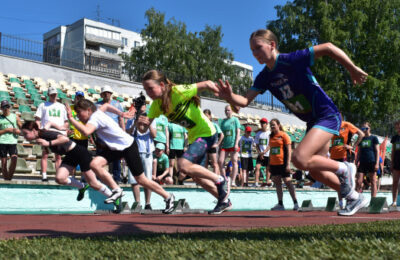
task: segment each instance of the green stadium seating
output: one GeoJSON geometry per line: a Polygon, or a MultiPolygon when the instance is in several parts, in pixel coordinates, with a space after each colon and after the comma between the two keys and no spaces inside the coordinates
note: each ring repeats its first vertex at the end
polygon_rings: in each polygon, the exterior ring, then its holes
{"type": "Polygon", "coordinates": [[[18,99],[26,99],[26,96],[24,92],[15,92],[14,97],[18,99]]]}
{"type": "Polygon", "coordinates": [[[22,112],[21,114],[21,118],[25,121],[33,121],[35,120],[34,113],[32,112],[22,112]]]}
{"type": "Polygon", "coordinates": [[[28,156],[29,154],[29,153],[25,151],[24,147],[20,144],[17,144],[17,153],[19,157],[24,157],[24,158],[28,156]]]}
{"type": "Polygon", "coordinates": [[[19,79],[17,78],[10,78],[9,81],[11,83],[15,82],[20,84],[21,83],[19,79]]]}
{"type": "Polygon", "coordinates": [[[36,93],[31,93],[31,100],[42,100],[42,95],[38,93],[34,94],[36,93]]]}
{"type": "Polygon", "coordinates": [[[30,80],[24,80],[24,82],[23,82],[25,85],[25,87],[30,86],[34,86],[34,83],[30,80]]]}
{"type": "Polygon", "coordinates": [[[86,91],[90,94],[97,94],[97,91],[94,89],[90,88],[86,91]]]}
{"type": "MultiPolygon", "coordinates": [[[[55,174],[56,172],[55,166],[53,162],[49,159],[47,161],[47,171],[45,171],[49,174],[55,174]]],[[[37,160],[36,163],[36,171],[41,171],[41,160],[37,160]]]]}
{"type": "Polygon", "coordinates": [[[120,97],[117,97],[116,100],[120,102],[124,102],[124,98],[120,97]]]}
{"type": "Polygon", "coordinates": [[[24,90],[20,87],[13,87],[12,90],[13,92],[18,93],[16,92],[24,93],[24,90]]]}
{"type": "Polygon", "coordinates": [[[28,167],[27,162],[22,158],[18,158],[17,161],[17,163],[15,171],[17,173],[32,173],[32,169],[28,167]]]}
{"type": "Polygon", "coordinates": [[[39,99],[35,99],[33,104],[35,107],[39,107],[40,104],[45,102],[44,101],[44,100],[39,99]]]}
{"type": "Polygon", "coordinates": [[[18,98],[16,103],[19,105],[28,105],[28,101],[27,100],[22,98],[18,98]]]}
{"type": "Polygon", "coordinates": [[[19,108],[19,112],[22,112],[20,113],[25,112],[31,112],[31,110],[30,106],[24,105],[20,105],[19,108]]]}
{"type": "Polygon", "coordinates": [[[9,92],[5,91],[0,91],[0,99],[4,98],[2,97],[6,97],[10,98],[9,92]]]}

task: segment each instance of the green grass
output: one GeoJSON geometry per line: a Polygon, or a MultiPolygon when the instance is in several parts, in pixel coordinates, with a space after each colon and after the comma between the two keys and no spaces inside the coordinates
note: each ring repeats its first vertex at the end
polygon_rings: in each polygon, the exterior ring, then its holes
{"type": "Polygon", "coordinates": [[[69,237],[53,238],[41,238],[0,241],[0,259],[98,259],[102,258],[137,259],[400,259],[400,221],[386,221],[361,224],[331,225],[288,228],[272,228],[254,229],[242,231],[210,232],[178,234],[148,234],[144,235],[73,238],[69,237]]]}

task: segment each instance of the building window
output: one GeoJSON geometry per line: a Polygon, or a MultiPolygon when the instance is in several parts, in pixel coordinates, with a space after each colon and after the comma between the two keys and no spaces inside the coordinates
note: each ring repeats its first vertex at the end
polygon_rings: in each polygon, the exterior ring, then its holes
{"type": "Polygon", "coordinates": [[[134,41],[134,47],[139,47],[140,46],[140,42],[136,41],[134,41]]]}
{"type": "Polygon", "coordinates": [[[128,46],[128,39],[124,37],[122,37],[122,45],[124,46],[128,46]]]}
{"type": "Polygon", "coordinates": [[[117,49],[115,48],[110,47],[106,46],[101,46],[101,47],[100,51],[103,52],[105,52],[111,54],[117,54],[117,49]]]}

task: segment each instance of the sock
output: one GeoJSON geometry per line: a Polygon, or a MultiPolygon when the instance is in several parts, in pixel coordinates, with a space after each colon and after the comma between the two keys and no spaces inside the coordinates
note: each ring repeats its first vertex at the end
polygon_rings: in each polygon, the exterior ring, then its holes
{"type": "Polygon", "coordinates": [[[102,183],[100,190],[99,188],[99,192],[106,196],[106,197],[110,197],[112,194],[111,190],[106,186],[103,184],[102,183]]]}
{"type": "Polygon", "coordinates": [[[67,185],[70,186],[77,187],[75,188],[81,189],[85,187],[85,185],[84,184],[73,177],[68,177],[67,180],[67,185]]]}
{"type": "Polygon", "coordinates": [[[279,205],[283,206],[283,202],[284,201],[280,200],[278,202],[279,205]]]}
{"type": "Polygon", "coordinates": [[[216,182],[214,183],[218,184],[222,182],[223,180],[224,182],[224,177],[220,175],[219,177],[218,175],[218,178],[216,182]]]}
{"type": "Polygon", "coordinates": [[[347,173],[347,165],[345,163],[341,162],[339,162],[339,167],[337,171],[336,172],[337,175],[343,175],[346,171],[347,173]]]}
{"type": "Polygon", "coordinates": [[[42,179],[47,179],[47,173],[46,172],[42,172],[42,179]]]}
{"type": "Polygon", "coordinates": [[[357,192],[353,190],[353,191],[350,192],[346,197],[346,199],[355,200],[359,198],[360,194],[357,192]]]}

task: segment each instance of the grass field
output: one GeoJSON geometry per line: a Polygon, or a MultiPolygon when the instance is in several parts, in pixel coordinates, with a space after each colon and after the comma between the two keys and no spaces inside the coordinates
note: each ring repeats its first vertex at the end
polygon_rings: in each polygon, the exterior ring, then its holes
{"type": "Polygon", "coordinates": [[[113,237],[109,236],[105,237],[73,238],[69,237],[53,238],[41,238],[0,241],[0,259],[98,259],[102,258],[137,259],[400,259],[400,221],[395,221],[373,222],[362,224],[355,224],[297,227],[289,228],[275,228],[255,229],[240,231],[211,232],[176,234],[154,234],[113,237]]]}

